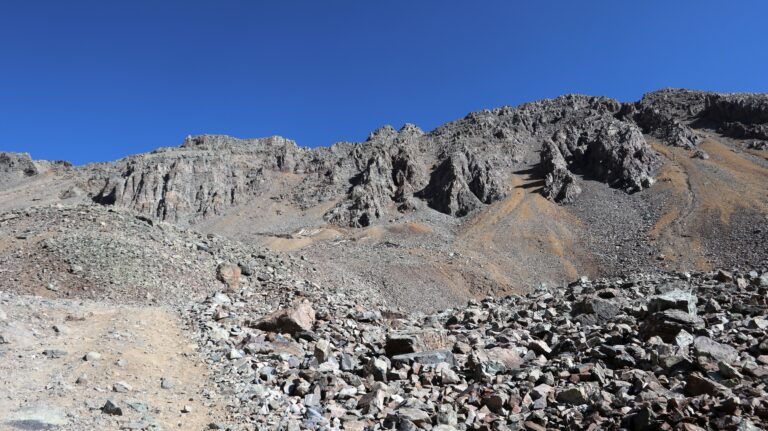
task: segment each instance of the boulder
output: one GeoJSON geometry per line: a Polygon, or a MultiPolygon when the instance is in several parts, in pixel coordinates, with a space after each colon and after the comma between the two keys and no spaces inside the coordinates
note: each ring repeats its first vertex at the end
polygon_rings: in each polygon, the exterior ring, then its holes
{"type": "Polygon", "coordinates": [[[560,391],[557,395],[556,398],[558,402],[569,404],[576,405],[586,404],[589,400],[586,390],[584,388],[577,386],[573,386],[560,391]]]}
{"type": "Polygon", "coordinates": [[[387,336],[385,344],[385,351],[387,355],[391,357],[393,356],[419,352],[420,351],[425,350],[424,345],[418,335],[410,333],[392,333],[387,336]]]}
{"type": "Polygon", "coordinates": [[[217,279],[225,284],[230,289],[236,289],[239,287],[239,283],[241,274],[241,269],[238,265],[234,265],[229,263],[220,263],[217,268],[217,279]]]}
{"type": "Polygon", "coordinates": [[[469,357],[469,365],[472,369],[478,378],[485,378],[517,368],[522,364],[522,360],[516,351],[505,348],[495,347],[487,350],[483,349],[472,352],[469,357]]]}
{"type": "Polygon", "coordinates": [[[289,307],[275,312],[253,323],[252,327],[271,332],[294,334],[301,331],[311,331],[315,320],[315,312],[310,302],[306,298],[295,302],[289,307]]]}
{"type": "Polygon", "coordinates": [[[704,321],[700,318],[685,311],[674,309],[670,309],[660,312],[654,313],[645,319],[640,328],[640,334],[646,339],[654,336],[658,336],[664,341],[668,343],[674,342],[676,336],[683,330],[692,333],[697,329],[704,327],[704,321]]]}
{"type": "Polygon", "coordinates": [[[692,315],[696,315],[697,297],[690,292],[681,290],[673,290],[662,294],[651,297],[648,304],[648,308],[649,312],[658,312],[673,309],[682,310],[692,315]]]}
{"type": "Polygon", "coordinates": [[[694,339],[693,344],[694,350],[697,355],[711,358],[715,361],[721,361],[728,364],[735,362],[739,356],[738,350],[729,345],[717,342],[706,336],[699,336],[694,339]]]}
{"type": "Polygon", "coordinates": [[[393,365],[397,365],[417,363],[424,365],[436,365],[444,362],[453,365],[456,363],[452,352],[448,350],[434,350],[430,351],[426,351],[392,356],[392,361],[393,365]]]}

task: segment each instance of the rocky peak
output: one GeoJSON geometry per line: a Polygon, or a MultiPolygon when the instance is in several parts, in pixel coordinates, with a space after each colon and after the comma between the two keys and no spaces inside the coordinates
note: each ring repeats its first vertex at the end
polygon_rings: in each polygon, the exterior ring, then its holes
{"type": "Polygon", "coordinates": [[[401,135],[417,136],[421,136],[425,133],[421,128],[411,123],[405,123],[398,132],[401,135]]]}
{"type": "Polygon", "coordinates": [[[734,94],[707,94],[704,111],[700,114],[700,123],[716,128],[720,132],[728,136],[739,139],[756,139],[762,141],[768,141],[768,94],[751,94],[738,93],[734,94]]]}
{"type": "Polygon", "coordinates": [[[390,139],[394,139],[399,133],[390,125],[385,125],[371,132],[367,137],[366,142],[377,141],[382,141],[390,139]]]}
{"type": "Polygon", "coordinates": [[[263,138],[247,139],[240,139],[225,135],[199,135],[195,136],[187,136],[182,144],[179,148],[201,149],[212,150],[239,147],[249,148],[255,150],[266,148],[279,147],[296,147],[296,143],[293,141],[280,136],[272,136],[263,138]]]}
{"type": "Polygon", "coordinates": [[[4,152],[0,154],[0,171],[4,174],[12,174],[26,176],[33,176],[39,174],[40,171],[37,165],[28,153],[16,153],[4,152]]]}
{"type": "Polygon", "coordinates": [[[31,177],[35,177],[52,169],[68,168],[72,166],[69,162],[63,161],[55,161],[33,160],[29,153],[0,152],[0,185],[10,185],[31,177]]]}

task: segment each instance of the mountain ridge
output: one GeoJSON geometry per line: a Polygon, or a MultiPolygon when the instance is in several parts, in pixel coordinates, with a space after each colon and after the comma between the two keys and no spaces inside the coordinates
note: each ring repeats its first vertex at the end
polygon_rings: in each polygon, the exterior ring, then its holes
{"type": "Polygon", "coordinates": [[[748,262],[759,265],[766,254],[765,230],[754,230],[765,222],[768,206],[763,186],[768,166],[765,158],[767,95],[741,93],[729,94],[666,88],[643,96],[640,101],[624,103],[602,96],[571,95],[474,112],[425,132],[413,124],[375,129],[363,143],[340,142],[328,147],[306,148],[280,136],[242,140],[222,135],[189,136],[182,144],[107,162],[78,166],[33,161],[28,157],[5,155],[4,181],[17,185],[0,198],[0,208],[15,208],[47,202],[94,203],[125,208],[153,218],[290,252],[315,255],[361,283],[383,286],[392,272],[412,273],[410,264],[402,268],[389,258],[395,251],[377,248],[381,243],[407,244],[415,253],[406,260],[431,270],[399,280],[410,303],[421,282],[436,286],[447,285],[459,295],[455,299],[436,298],[444,306],[479,292],[506,292],[546,282],[560,282],[581,275],[616,275],[661,267],[704,270],[748,262]],[[439,257],[445,252],[471,256],[476,260],[445,268],[439,257]],[[353,240],[355,253],[334,256],[327,245],[353,240]],[[36,163],[39,169],[29,176],[23,171],[36,163]],[[377,269],[368,258],[389,263],[377,269]]]}

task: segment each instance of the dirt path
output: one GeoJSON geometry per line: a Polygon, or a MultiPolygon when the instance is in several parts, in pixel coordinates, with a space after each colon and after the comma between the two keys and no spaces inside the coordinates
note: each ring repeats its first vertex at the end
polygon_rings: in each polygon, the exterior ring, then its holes
{"type": "Polygon", "coordinates": [[[165,429],[201,430],[217,418],[219,413],[203,395],[208,377],[205,365],[197,359],[196,346],[188,340],[181,328],[177,316],[165,309],[148,307],[139,308],[67,301],[53,301],[35,297],[12,297],[4,300],[0,307],[8,319],[0,324],[0,332],[9,344],[0,344],[0,429],[54,429],[81,430],[144,429],[155,423],[165,429]],[[99,410],[109,398],[121,409],[123,415],[108,415],[99,410]],[[114,386],[126,383],[129,389],[124,392],[116,392],[114,386]],[[101,357],[93,360],[83,359],[90,352],[97,352],[101,357]],[[161,388],[161,379],[167,379],[171,388],[161,388]]]}

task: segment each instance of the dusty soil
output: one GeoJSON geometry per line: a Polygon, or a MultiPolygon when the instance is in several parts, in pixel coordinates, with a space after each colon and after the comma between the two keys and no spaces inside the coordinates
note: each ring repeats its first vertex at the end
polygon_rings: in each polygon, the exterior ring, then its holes
{"type": "Polygon", "coordinates": [[[7,315],[8,323],[0,327],[10,344],[0,345],[0,416],[3,429],[45,429],[49,425],[59,425],[63,429],[118,429],[122,427],[156,424],[165,429],[203,429],[219,415],[220,411],[208,397],[208,369],[196,355],[197,345],[192,342],[175,313],[159,307],[110,306],[99,303],[53,300],[30,297],[10,297],[5,295],[0,306],[7,315]],[[104,415],[100,409],[109,399],[122,408],[122,416],[104,415]],[[123,381],[132,388],[124,393],[114,392],[113,385],[123,381]],[[94,360],[84,360],[88,352],[98,352],[101,358],[94,360]],[[50,350],[66,352],[60,357],[52,357],[43,353],[50,350]],[[161,389],[161,378],[171,381],[173,388],[161,389]],[[187,405],[189,412],[181,413],[187,405]]]}
{"type": "Polygon", "coordinates": [[[648,233],[650,240],[656,243],[661,251],[675,267],[708,270],[721,263],[728,250],[740,250],[739,242],[754,240],[755,232],[747,228],[749,239],[738,231],[746,224],[733,220],[734,214],[754,218],[758,224],[752,227],[759,227],[760,219],[765,223],[768,212],[768,167],[753,156],[738,151],[723,140],[708,134],[700,147],[710,155],[708,161],[691,158],[691,151],[655,144],[654,148],[665,156],[666,160],[659,177],[658,196],[664,196],[661,215],[648,233]],[[731,243],[730,247],[723,247],[723,242],[731,243]]]}

